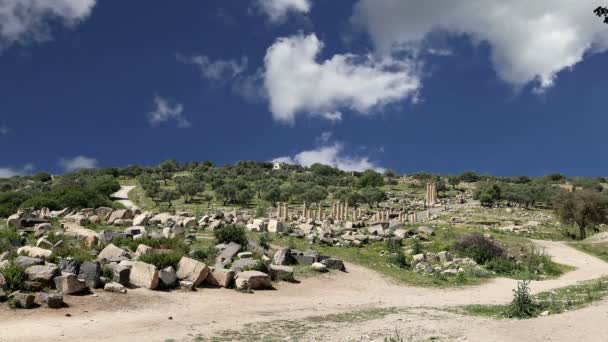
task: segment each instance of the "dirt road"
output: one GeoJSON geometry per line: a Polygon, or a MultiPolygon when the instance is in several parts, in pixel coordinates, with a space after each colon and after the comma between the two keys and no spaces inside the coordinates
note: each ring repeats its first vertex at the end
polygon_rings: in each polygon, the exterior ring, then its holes
{"type": "Polygon", "coordinates": [[[129,201],[128,193],[135,188],[137,187],[135,186],[121,186],[121,189],[115,193],[109,196],[114,199],[118,202],[122,204],[128,209],[130,209],[135,210],[139,208],[130,200],[129,201]]]}
{"type": "MultiPolygon", "coordinates": [[[[131,290],[127,295],[98,293],[98,297],[65,297],[71,307],[59,310],[41,309],[26,311],[0,311],[0,341],[61,341],[65,340],[88,341],[139,341],[190,340],[197,335],[210,336],[225,329],[237,329],[248,323],[288,320],[297,321],[309,317],[364,309],[398,307],[407,311],[352,325],[328,325],[311,330],[305,339],[341,341],[368,335],[370,331],[390,331],[401,328],[420,332],[412,341],[438,335],[445,340],[492,341],[564,341],[581,340],[590,341],[599,336],[608,337],[608,326],[605,322],[608,303],[565,314],[526,321],[496,321],[447,313],[436,309],[441,307],[468,304],[508,303],[517,281],[509,279],[495,279],[478,286],[456,289],[428,289],[397,285],[371,270],[355,265],[347,265],[349,273],[338,273],[305,279],[299,284],[281,283],[276,291],[259,291],[252,295],[225,289],[201,289],[195,293],[150,291],[141,289],[131,290]]],[[[535,292],[571,285],[577,282],[608,275],[608,264],[559,242],[536,241],[557,261],[578,268],[558,279],[532,283],[531,288],[535,292]]]]}

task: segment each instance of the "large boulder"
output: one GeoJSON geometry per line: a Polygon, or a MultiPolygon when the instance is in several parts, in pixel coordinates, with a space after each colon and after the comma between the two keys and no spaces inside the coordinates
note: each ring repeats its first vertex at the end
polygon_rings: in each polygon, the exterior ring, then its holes
{"type": "Polygon", "coordinates": [[[27,309],[32,307],[35,303],[35,295],[34,295],[30,293],[25,293],[18,291],[11,293],[9,297],[12,302],[14,303],[15,307],[20,308],[27,309]]]}
{"type": "Polygon", "coordinates": [[[119,264],[117,265],[109,266],[112,270],[112,281],[123,285],[128,285],[129,283],[130,278],[131,266],[128,266],[123,264],[119,264]]]}
{"type": "Polygon", "coordinates": [[[35,225],[35,228],[34,237],[37,239],[43,236],[47,233],[53,230],[53,226],[49,223],[43,223],[35,225]]]}
{"type": "Polygon", "coordinates": [[[245,269],[249,269],[258,265],[260,262],[259,260],[249,259],[240,259],[233,262],[230,269],[239,272],[243,271],[245,269]]]}
{"type": "Polygon", "coordinates": [[[421,226],[417,228],[418,233],[420,233],[429,236],[434,236],[435,234],[434,230],[432,228],[425,226],[421,226]]]}
{"type": "Polygon", "coordinates": [[[144,226],[149,224],[150,220],[150,219],[153,215],[153,213],[151,212],[144,212],[142,213],[137,215],[133,218],[133,222],[134,226],[144,226]]]}
{"type": "Polygon", "coordinates": [[[159,282],[159,273],[157,267],[153,265],[138,261],[134,261],[130,263],[132,265],[130,273],[130,283],[136,286],[151,289],[157,289],[159,282]]]}
{"type": "Polygon", "coordinates": [[[182,225],[185,228],[196,228],[198,225],[196,218],[192,217],[188,217],[183,220],[182,225]]]}
{"type": "Polygon", "coordinates": [[[36,302],[40,305],[46,305],[48,308],[57,309],[64,307],[65,304],[63,298],[63,293],[59,292],[52,292],[48,293],[44,292],[39,292],[37,295],[36,302]]]}
{"type": "Polygon", "coordinates": [[[274,265],[270,265],[269,270],[269,274],[271,278],[271,279],[276,280],[293,281],[294,279],[294,270],[292,267],[286,266],[274,265]]]}
{"type": "Polygon", "coordinates": [[[131,226],[133,227],[126,228],[124,232],[126,234],[132,236],[143,234],[147,234],[146,229],[144,226],[131,226]]]}
{"type": "Polygon", "coordinates": [[[148,254],[150,254],[154,253],[154,248],[147,246],[148,245],[139,244],[135,252],[135,255],[138,257],[148,254]]]}
{"type": "Polygon", "coordinates": [[[235,274],[234,270],[227,269],[219,267],[215,267],[211,269],[209,274],[205,281],[207,283],[214,286],[218,286],[228,288],[234,280],[235,274]]]}
{"type": "Polygon", "coordinates": [[[96,215],[102,220],[104,220],[104,221],[108,219],[113,210],[112,208],[106,207],[100,207],[95,210],[96,215]]]}
{"type": "Polygon", "coordinates": [[[345,269],[345,267],[343,261],[339,259],[333,258],[328,258],[320,262],[330,269],[332,269],[344,271],[345,269]]]}
{"type": "Polygon", "coordinates": [[[80,270],[80,267],[82,263],[80,260],[70,259],[63,259],[59,262],[58,266],[61,272],[64,273],[69,273],[78,274],[80,270]]]}
{"type": "Polygon", "coordinates": [[[180,280],[184,280],[192,282],[196,286],[200,285],[207,277],[209,273],[209,268],[203,263],[193,259],[184,256],[180,260],[178,266],[177,275],[180,280]]]}
{"type": "Polygon", "coordinates": [[[279,233],[284,231],[284,226],[283,222],[280,221],[275,219],[270,219],[272,220],[269,220],[267,228],[268,232],[273,233],[279,233]]]}
{"type": "Polygon", "coordinates": [[[231,242],[227,245],[226,245],[216,258],[217,261],[222,262],[231,259],[241,250],[242,246],[236,243],[232,242],[231,242]]]}
{"type": "Polygon", "coordinates": [[[291,250],[290,248],[282,248],[275,253],[273,257],[272,263],[276,265],[289,265],[293,264],[295,260],[294,259],[292,255],[291,250]]]}
{"type": "Polygon", "coordinates": [[[65,294],[74,294],[82,292],[88,288],[86,282],[83,280],[78,279],[77,275],[72,273],[61,273],[63,274],[53,279],[56,289],[60,291],[65,294]]]}
{"type": "Polygon", "coordinates": [[[45,262],[42,259],[25,256],[18,256],[14,261],[15,264],[23,268],[25,268],[29,267],[33,265],[41,265],[45,262]]]}
{"type": "Polygon", "coordinates": [[[235,283],[237,289],[241,290],[245,290],[252,289],[250,290],[269,288],[271,287],[271,280],[270,276],[262,272],[256,271],[244,271],[236,274],[235,283]]]}
{"type": "Polygon", "coordinates": [[[10,227],[21,228],[22,224],[22,220],[20,215],[18,214],[14,214],[10,216],[9,216],[7,220],[7,226],[10,227]]]}
{"type": "Polygon", "coordinates": [[[160,213],[150,218],[149,223],[152,224],[165,224],[168,222],[175,222],[176,220],[175,216],[169,213],[160,213]]]}
{"type": "Polygon", "coordinates": [[[117,293],[126,293],[127,291],[124,285],[119,283],[113,282],[111,282],[104,285],[104,291],[108,292],[117,293]]]}
{"type": "Polygon", "coordinates": [[[52,252],[53,251],[37,247],[29,246],[24,246],[17,249],[17,253],[20,254],[26,254],[33,258],[46,259],[52,256],[52,252]]]}
{"type": "Polygon", "coordinates": [[[110,224],[114,224],[116,220],[131,220],[135,217],[134,216],[133,212],[129,209],[119,209],[111,213],[107,221],[110,224]]]}
{"type": "Polygon", "coordinates": [[[60,269],[56,266],[44,265],[36,265],[28,267],[24,270],[28,280],[33,281],[38,281],[44,284],[49,284],[52,280],[54,278],[61,275],[60,269]]]}
{"type": "Polygon", "coordinates": [[[78,276],[79,280],[84,280],[88,287],[93,288],[99,288],[102,286],[101,277],[101,264],[96,261],[86,261],[81,264],[78,276]]]}
{"type": "Polygon", "coordinates": [[[166,288],[170,288],[176,286],[178,283],[178,278],[175,271],[170,265],[169,267],[163,269],[159,271],[159,280],[161,285],[166,288]]]}
{"type": "Polygon", "coordinates": [[[113,244],[109,244],[100,252],[98,256],[98,260],[108,262],[114,262],[114,261],[118,262],[121,260],[128,259],[128,252],[118,247],[113,244]]]}

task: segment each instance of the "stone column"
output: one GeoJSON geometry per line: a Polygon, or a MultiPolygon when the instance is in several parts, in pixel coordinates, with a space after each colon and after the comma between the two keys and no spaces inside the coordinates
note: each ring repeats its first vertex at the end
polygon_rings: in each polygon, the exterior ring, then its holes
{"type": "Polygon", "coordinates": [[[284,206],[284,210],[285,220],[288,221],[289,221],[289,211],[288,204],[285,204],[284,206]]]}
{"type": "Polygon", "coordinates": [[[345,205],[345,215],[344,220],[347,221],[348,219],[348,215],[349,211],[348,207],[348,203],[346,200],[345,205]]]}
{"type": "Polygon", "coordinates": [[[302,217],[306,218],[306,214],[307,208],[306,202],[304,202],[302,208],[302,217]]]}

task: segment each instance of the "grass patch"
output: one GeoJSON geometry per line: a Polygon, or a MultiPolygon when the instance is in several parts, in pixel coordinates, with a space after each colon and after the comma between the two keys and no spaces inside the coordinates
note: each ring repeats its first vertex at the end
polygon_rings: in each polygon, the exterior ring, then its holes
{"type": "Polygon", "coordinates": [[[578,242],[570,243],[569,245],[581,251],[594,256],[604,261],[608,262],[608,242],[604,243],[598,243],[578,242]]]}
{"type": "MultiPolygon", "coordinates": [[[[599,279],[586,282],[579,284],[540,293],[532,296],[532,299],[537,307],[535,314],[528,318],[537,317],[542,311],[547,311],[551,314],[557,314],[586,307],[592,303],[608,297],[608,277],[604,277],[599,279]]],[[[469,315],[496,318],[510,318],[510,305],[469,305],[458,308],[454,311],[469,315]]]]}

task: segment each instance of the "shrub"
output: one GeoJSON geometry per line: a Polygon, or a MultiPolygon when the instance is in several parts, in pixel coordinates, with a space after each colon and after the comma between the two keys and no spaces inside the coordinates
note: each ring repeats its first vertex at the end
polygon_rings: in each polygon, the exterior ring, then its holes
{"type": "Polygon", "coordinates": [[[517,289],[513,290],[514,294],[514,297],[512,301],[509,305],[507,311],[507,315],[511,318],[529,318],[538,316],[541,309],[540,305],[534,301],[530,293],[529,286],[530,281],[526,280],[518,283],[517,289]]]}
{"type": "Polygon", "coordinates": [[[259,234],[259,242],[261,247],[265,249],[269,249],[270,247],[270,243],[272,240],[271,236],[266,232],[259,234]]]}
{"type": "Polygon", "coordinates": [[[479,264],[484,264],[493,259],[501,257],[504,255],[504,250],[500,245],[478,233],[464,235],[454,244],[454,249],[459,255],[472,258],[479,264]]]}
{"type": "Polygon", "coordinates": [[[196,260],[210,264],[214,262],[214,259],[217,254],[217,252],[214,247],[210,246],[208,247],[195,249],[190,252],[189,255],[192,258],[196,260]]]}
{"type": "Polygon", "coordinates": [[[218,244],[221,243],[228,243],[233,242],[238,244],[242,246],[247,246],[248,242],[247,235],[245,228],[240,226],[234,225],[228,225],[224,227],[214,231],[214,235],[216,240],[218,244]]]}
{"type": "Polygon", "coordinates": [[[403,250],[401,240],[392,239],[388,239],[385,243],[385,247],[389,254],[389,262],[394,265],[400,268],[408,268],[409,264],[403,250]]]}
{"type": "Polygon", "coordinates": [[[26,276],[24,268],[16,264],[12,263],[11,264],[3,268],[1,272],[5,279],[7,283],[7,288],[11,291],[16,291],[20,289],[23,281],[26,280],[26,276]]]}
{"type": "Polygon", "coordinates": [[[424,253],[422,245],[419,239],[418,238],[414,238],[412,244],[412,250],[414,255],[424,253]]]}
{"type": "Polygon", "coordinates": [[[184,255],[183,251],[169,251],[171,252],[157,253],[152,253],[143,255],[139,257],[139,261],[150,264],[155,265],[159,270],[165,268],[169,266],[176,268],[180,260],[184,255]]]}

